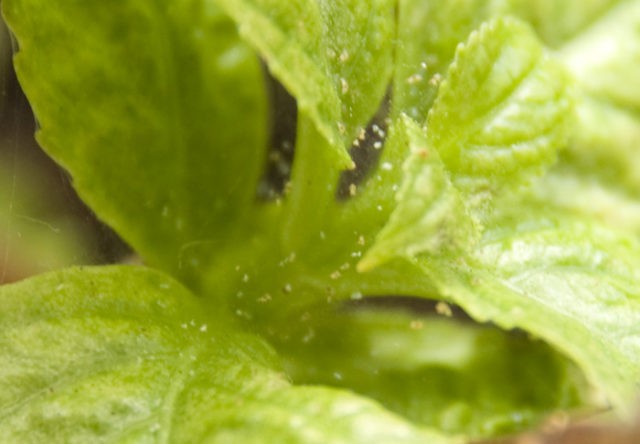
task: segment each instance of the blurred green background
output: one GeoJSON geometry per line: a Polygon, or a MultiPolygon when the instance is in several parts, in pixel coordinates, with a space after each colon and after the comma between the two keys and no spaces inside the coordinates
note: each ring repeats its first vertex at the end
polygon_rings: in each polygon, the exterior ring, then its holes
{"type": "Polygon", "coordinates": [[[13,71],[11,60],[15,44],[12,40],[4,24],[0,19],[0,284],[16,281],[32,275],[73,265],[82,265],[118,262],[130,257],[129,250],[110,229],[99,222],[91,212],[78,198],[71,185],[69,176],[50,159],[39,147],[34,137],[36,123],[31,110],[20,88],[13,71]]]}

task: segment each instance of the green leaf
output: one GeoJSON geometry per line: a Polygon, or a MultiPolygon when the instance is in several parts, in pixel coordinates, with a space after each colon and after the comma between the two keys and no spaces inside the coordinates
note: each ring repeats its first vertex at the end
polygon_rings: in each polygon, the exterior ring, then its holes
{"type": "Polygon", "coordinates": [[[487,232],[481,245],[471,257],[457,261],[423,262],[424,269],[438,284],[444,297],[452,299],[478,320],[490,320],[504,328],[521,328],[546,341],[573,359],[595,387],[601,389],[608,400],[619,412],[630,413],[636,397],[640,371],[640,276],[637,265],[640,261],[640,246],[637,240],[584,220],[561,215],[560,211],[514,204],[493,229],[487,232]]]}
{"type": "Polygon", "coordinates": [[[204,258],[191,255],[191,246],[203,243],[218,246],[246,229],[248,208],[254,201],[266,145],[266,119],[263,75],[255,54],[237,38],[235,27],[209,0],[188,0],[165,7],[150,1],[124,1],[117,7],[103,2],[98,4],[65,0],[49,3],[38,0],[12,0],[3,2],[3,11],[20,47],[15,62],[17,74],[39,121],[38,141],[59,162],[70,171],[81,197],[150,263],[184,276],[204,258]]]}
{"type": "Polygon", "coordinates": [[[486,325],[475,324],[467,320],[439,317],[421,312],[424,307],[413,301],[416,312],[368,307],[366,299],[361,307],[352,304],[346,309],[314,314],[305,322],[288,326],[275,337],[276,345],[285,357],[285,367],[297,383],[319,383],[348,388],[377,400],[389,408],[420,424],[473,438],[503,435],[532,427],[552,411],[575,408],[583,405],[588,394],[583,379],[572,364],[544,343],[530,340],[523,333],[507,333],[486,325]]]}
{"type": "Polygon", "coordinates": [[[428,111],[433,104],[440,82],[446,74],[449,65],[454,57],[458,44],[465,41],[471,32],[479,27],[483,22],[510,13],[512,0],[399,0],[398,5],[398,31],[393,94],[393,116],[403,112],[421,124],[425,121],[428,111]]]}
{"type": "Polygon", "coordinates": [[[446,80],[441,87],[427,122],[427,137],[421,136],[421,130],[406,119],[396,129],[400,134],[407,131],[406,140],[394,143],[410,145],[412,153],[404,164],[402,185],[396,196],[397,205],[384,228],[379,232],[373,245],[358,266],[359,271],[365,271],[395,256],[411,256],[425,252],[436,254],[471,248],[478,229],[469,214],[486,218],[486,202],[494,193],[507,186],[512,189],[541,172],[555,160],[556,150],[566,142],[567,115],[570,103],[562,72],[544,53],[540,45],[526,26],[512,19],[498,19],[484,26],[470,37],[468,42],[459,48],[446,80]]]}
{"type": "Polygon", "coordinates": [[[624,107],[640,110],[640,1],[634,0],[618,1],[560,49],[560,55],[566,65],[582,87],[598,98],[603,98],[624,107]]]}
{"type": "Polygon", "coordinates": [[[352,164],[346,149],[373,115],[384,95],[391,77],[394,24],[394,0],[376,0],[365,2],[358,0],[344,0],[328,2],[318,2],[314,0],[294,0],[283,3],[277,0],[219,0],[220,4],[239,25],[240,32],[265,58],[271,71],[297,99],[299,109],[309,116],[322,134],[334,148],[336,160],[343,169],[352,164]]]}
{"type": "Polygon", "coordinates": [[[289,442],[293,443],[364,442],[454,442],[440,435],[413,427],[374,403],[339,390],[316,387],[292,387],[279,369],[273,352],[259,339],[241,333],[210,314],[206,316],[197,300],[176,282],[156,272],[136,267],[110,267],[71,270],[45,275],[0,289],[0,354],[3,364],[0,370],[0,440],[4,442],[190,442],[289,442]]]}
{"type": "Polygon", "coordinates": [[[446,79],[441,86],[427,122],[428,142],[438,150],[443,161],[451,173],[453,182],[471,202],[471,208],[481,205],[492,194],[502,188],[514,188],[542,172],[556,160],[556,151],[566,143],[568,118],[571,108],[571,102],[566,87],[565,75],[555,62],[545,54],[536,37],[526,25],[514,19],[498,19],[484,25],[470,36],[468,42],[459,47],[446,79]]]}
{"type": "Polygon", "coordinates": [[[397,205],[391,214],[387,223],[377,235],[374,243],[358,264],[358,271],[366,271],[396,256],[412,257],[420,253],[429,253],[434,255],[470,247],[477,236],[478,231],[471,218],[459,193],[452,185],[448,174],[436,151],[428,142],[423,130],[408,117],[403,116],[393,130],[387,145],[398,144],[406,146],[402,151],[410,153],[403,165],[404,178],[396,197],[397,205]]]}

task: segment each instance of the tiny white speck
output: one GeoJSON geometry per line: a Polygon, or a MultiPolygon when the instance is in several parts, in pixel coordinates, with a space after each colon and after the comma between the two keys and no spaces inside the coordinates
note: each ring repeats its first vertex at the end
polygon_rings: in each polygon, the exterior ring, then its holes
{"type": "Polygon", "coordinates": [[[349,90],[349,85],[346,79],[342,78],[340,80],[341,88],[341,92],[343,95],[347,93],[349,90]]]}
{"type": "Polygon", "coordinates": [[[441,82],[442,78],[442,76],[438,73],[437,73],[429,80],[429,84],[433,85],[431,86],[436,86],[441,82]]]}
{"type": "Polygon", "coordinates": [[[208,328],[207,324],[203,324],[200,328],[201,333],[202,332],[206,332],[208,328]]]}
{"type": "Polygon", "coordinates": [[[446,302],[440,301],[436,304],[436,312],[441,315],[448,317],[452,317],[452,312],[451,308],[446,302]]]}
{"type": "Polygon", "coordinates": [[[420,74],[414,74],[407,78],[407,83],[412,85],[420,82],[423,80],[423,76],[420,74]]]}
{"type": "Polygon", "coordinates": [[[386,171],[389,171],[393,169],[393,164],[389,162],[384,162],[383,164],[382,162],[381,168],[386,171]]]}

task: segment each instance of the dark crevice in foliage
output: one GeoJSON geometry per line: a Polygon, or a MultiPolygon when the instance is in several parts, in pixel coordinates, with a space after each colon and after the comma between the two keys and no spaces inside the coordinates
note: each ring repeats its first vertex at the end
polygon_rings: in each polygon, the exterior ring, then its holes
{"type": "Polygon", "coordinates": [[[367,309],[386,310],[396,310],[401,309],[420,316],[429,315],[440,315],[450,317],[454,319],[462,321],[475,322],[464,310],[455,304],[434,300],[408,296],[393,296],[378,296],[366,297],[360,300],[354,301],[345,301],[344,306],[346,311],[367,309]]]}
{"type": "Polygon", "coordinates": [[[362,183],[371,171],[377,164],[383,149],[388,127],[388,115],[390,107],[391,95],[391,87],[389,87],[378,108],[375,114],[368,123],[367,127],[362,129],[354,141],[349,152],[351,157],[355,164],[355,168],[350,170],[345,170],[341,175],[339,179],[336,195],[337,200],[345,200],[354,195],[355,187],[362,183]]]}
{"type": "MultiPolygon", "coordinates": [[[[445,317],[457,322],[468,324],[472,324],[489,328],[500,329],[493,322],[479,322],[475,320],[461,307],[453,303],[440,300],[434,300],[411,296],[387,295],[380,295],[378,296],[367,296],[360,300],[352,300],[343,302],[342,309],[347,312],[356,312],[362,310],[396,311],[401,310],[420,317],[429,317],[434,316],[445,317]]],[[[527,332],[518,328],[514,328],[508,331],[509,335],[517,337],[530,337],[527,332]]]]}
{"type": "MultiPolygon", "coordinates": [[[[33,136],[40,130],[40,124],[33,112],[19,84],[14,70],[10,64],[0,64],[0,162],[10,173],[19,166],[32,173],[34,177],[29,180],[33,195],[47,198],[36,205],[27,207],[18,217],[47,225],[58,235],[66,235],[72,229],[66,227],[65,222],[79,232],[78,237],[69,236],[79,243],[84,242],[88,248],[73,260],[79,265],[116,263],[133,257],[133,251],[111,228],[98,219],[97,215],[79,198],[72,185],[72,180],[68,172],[54,162],[40,147],[33,136]]],[[[0,263],[0,284],[24,279],[34,273],[41,271],[37,262],[22,262],[17,259],[21,255],[10,252],[7,257],[11,260],[9,264],[0,263]]],[[[8,60],[20,50],[18,41],[13,33],[6,29],[4,24],[0,21],[0,40],[4,40],[10,44],[0,47],[0,60],[8,60]]],[[[14,174],[17,178],[24,173],[18,168],[14,174]]],[[[35,235],[26,233],[26,237],[35,235]]]]}
{"type": "Polygon", "coordinates": [[[298,112],[296,99],[288,92],[280,82],[273,77],[264,63],[262,63],[269,105],[269,122],[270,134],[268,142],[265,168],[263,176],[259,183],[257,193],[258,199],[266,201],[273,200],[283,195],[290,178],[294,155],[297,130],[297,116],[298,112]]]}

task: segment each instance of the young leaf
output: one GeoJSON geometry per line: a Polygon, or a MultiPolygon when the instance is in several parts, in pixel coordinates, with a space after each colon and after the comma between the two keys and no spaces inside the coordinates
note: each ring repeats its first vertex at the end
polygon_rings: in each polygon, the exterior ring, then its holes
{"type": "Polygon", "coordinates": [[[426,272],[437,282],[443,295],[453,299],[478,320],[490,320],[505,328],[521,328],[543,339],[572,358],[595,386],[601,389],[618,412],[629,413],[636,398],[640,372],[640,275],[637,268],[640,248],[636,240],[584,221],[576,221],[539,207],[529,209],[514,204],[512,211],[493,229],[485,234],[483,243],[473,256],[464,261],[422,261],[426,272]]]}
{"type": "Polygon", "coordinates": [[[437,254],[471,246],[478,232],[459,193],[452,185],[447,172],[435,149],[429,144],[422,128],[406,116],[402,116],[393,131],[388,144],[400,144],[406,146],[403,151],[410,152],[403,166],[404,179],[396,197],[397,205],[391,214],[387,223],[377,236],[375,242],[358,264],[358,271],[366,271],[396,256],[414,256],[419,253],[437,254]]]}
{"type": "Polygon", "coordinates": [[[239,332],[219,320],[204,315],[199,302],[177,283],[161,274],[143,268],[127,267],[76,269],[45,275],[0,289],[0,357],[4,365],[0,368],[0,440],[4,442],[50,442],[54,443],[87,442],[284,442],[299,443],[354,442],[455,442],[444,436],[412,426],[372,402],[339,390],[316,387],[292,387],[279,370],[273,352],[259,339],[239,332]]]}
{"type": "Polygon", "coordinates": [[[579,407],[586,401],[587,390],[582,377],[568,360],[540,341],[532,341],[522,334],[504,332],[492,326],[475,324],[467,320],[455,319],[415,312],[367,307],[365,300],[363,306],[351,305],[346,309],[328,312],[314,313],[307,323],[285,325],[275,338],[277,348],[285,358],[285,367],[296,382],[333,385],[348,388],[377,400],[387,407],[421,424],[474,439],[511,433],[531,427],[551,412],[579,407]]]}
{"type": "Polygon", "coordinates": [[[334,148],[336,160],[342,168],[349,167],[351,162],[346,149],[374,113],[386,91],[392,73],[392,46],[395,29],[393,9],[395,1],[389,0],[345,0],[326,2],[311,0],[292,0],[284,3],[277,0],[219,0],[220,4],[239,25],[241,34],[265,57],[271,71],[297,99],[299,108],[311,118],[320,132],[334,148]]]}
{"type": "Polygon", "coordinates": [[[433,104],[440,82],[446,74],[447,69],[454,57],[458,44],[466,40],[469,34],[484,22],[509,13],[514,0],[432,0],[428,1],[418,0],[399,0],[398,5],[398,43],[396,47],[396,58],[393,88],[393,117],[403,112],[421,124],[426,120],[428,111],[433,104]]]}
{"type": "Polygon", "coordinates": [[[556,159],[556,151],[566,143],[567,117],[571,108],[563,71],[547,55],[531,30],[524,24],[514,19],[498,19],[484,25],[470,36],[466,44],[460,46],[428,118],[427,127],[429,144],[438,150],[443,161],[451,173],[453,182],[468,199],[483,201],[483,195],[506,187],[513,188],[545,170],[556,159]]]}
{"type": "Polygon", "coordinates": [[[398,203],[387,224],[376,237],[376,242],[357,267],[364,272],[395,255],[413,256],[422,252],[438,253],[445,249],[471,248],[477,229],[466,211],[482,215],[484,201],[500,188],[524,182],[554,161],[556,151],[565,141],[569,101],[562,72],[544,54],[540,45],[526,26],[512,19],[498,19],[484,26],[470,37],[466,45],[459,48],[446,80],[442,85],[428,119],[426,141],[420,134],[420,129],[404,120],[398,131],[409,131],[407,144],[413,145],[413,152],[404,165],[405,176],[397,196],[398,203]],[[443,165],[431,148],[438,151],[449,171],[455,187],[451,183],[443,165]],[[456,188],[461,188],[464,203],[456,188]]]}
{"type": "Polygon", "coordinates": [[[256,55],[237,38],[235,27],[209,0],[186,0],[166,8],[149,1],[124,1],[117,6],[62,0],[53,3],[40,0],[10,0],[1,4],[6,18],[17,39],[19,51],[15,59],[16,71],[40,125],[37,138],[43,147],[72,174],[75,187],[86,202],[149,262],[184,276],[187,266],[203,259],[190,256],[189,246],[203,241],[218,247],[245,226],[247,207],[254,202],[266,141],[263,77],[256,55]]]}

